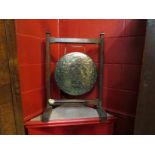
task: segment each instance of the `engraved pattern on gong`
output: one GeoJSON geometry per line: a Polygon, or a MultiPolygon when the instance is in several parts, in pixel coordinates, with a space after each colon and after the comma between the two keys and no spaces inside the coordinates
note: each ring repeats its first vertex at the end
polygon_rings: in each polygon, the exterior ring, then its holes
{"type": "Polygon", "coordinates": [[[81,95],[86,93],[90,91],[93,87],[96,81],[97,77],[97,73],[96,66],[90,57],[85,54],[78,52],[73,52],[63,56],[57,63],[56,66],[55,75],[55,79],[59,88],[66,93],[72,95],[81,95]]]}

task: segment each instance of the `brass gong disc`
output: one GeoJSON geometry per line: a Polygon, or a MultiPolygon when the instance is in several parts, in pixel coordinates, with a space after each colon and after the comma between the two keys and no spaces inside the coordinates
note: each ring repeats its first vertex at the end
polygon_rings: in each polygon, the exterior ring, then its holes
{"type": "Polygon", "coordinates": [[[90,57],[85,54],[78,52],[73,52],[63,56],[56,64],[55,77],[56,82],[59,88],[64,92],[71,95],[81,95],[86,93],[90,91],[93,87],[96,81],[97,75],[96,65],[94,63],[90,57]]]}

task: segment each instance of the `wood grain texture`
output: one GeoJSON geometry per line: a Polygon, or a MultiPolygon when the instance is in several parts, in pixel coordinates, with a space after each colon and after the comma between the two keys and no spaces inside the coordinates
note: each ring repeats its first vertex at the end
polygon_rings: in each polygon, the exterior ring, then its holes
{"type": "Polygon", "coordinates": [[[155,20],[148,20],[147,23],[147,27],[146,36],[144,53],[143,58],[143,63],[141,77],[140,88],[138,101],[136,117],[134,134],[155,134],[155,20]]]}
{"type": "Polygon", "coordinates": [[[0,134],[24,134],[24,128],[22,118],[21,101],[20,94],[20,90],[18,74],[18,66],[17,55],[16,44],[15,31],[15,27],[14,20],[0,20],[0,134]]]}

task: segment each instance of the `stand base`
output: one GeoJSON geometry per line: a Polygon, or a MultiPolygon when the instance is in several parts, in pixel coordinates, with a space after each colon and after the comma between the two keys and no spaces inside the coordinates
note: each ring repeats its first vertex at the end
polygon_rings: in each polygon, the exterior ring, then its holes
{"type": "Polygon", "coordinates": [[[60,106],[53,109],[51,108],[53,107],[47,107],[42,116],[42,121],[44,122],[48,122],[49,120],[58,119],[69,119],[86,118],[90,118],[99,117],[100,115],[100,120],[103,121],[107,120],[107,116],[106,112],[102,111],[102,108],[96,109],[86,106],[80,103],[72,103],[68,104],[64,104],[60,106]]]}

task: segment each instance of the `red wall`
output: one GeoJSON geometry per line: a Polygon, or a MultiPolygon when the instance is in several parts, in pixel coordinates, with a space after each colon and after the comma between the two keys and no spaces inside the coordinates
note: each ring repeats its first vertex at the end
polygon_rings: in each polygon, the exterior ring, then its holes
{"type": "MultiPolygon", "coordinates": [[[[22,96],[23,110],[24,120],[26,121],[35,116],[41,113],[45,104],[45,90],[44,75],[45,59],[44,61],[45,55],[45,33],[49,31],[50,33],[51,31],[54,36],[58,36],[59,31],[58,27],[59,25],[58,20],[54,19],[56,20],[16,20],[16,25],[17,45],[19,61],[20,80],[21,86],[21,92],[22,96]]],[[[53,50],[52,59],[55,61],[51,63],[51,66],[55,66],[55,62],[57,61],[59,57],[59,53],[57,52],[60,46],[56,45],[53,50]]],[[[56,86],[54,84],[54,97],[59,97],[59,92],[56,86]]],[[[52,72],[54,71],[53,69],[52,72]]]]}
{"type": "MultiPolygon", "coordinates": [[[[46,31],[51,31],[53,36],[68,37],[80,37],[89,38],[98,37],[100,32],[105,32],[105,59],[104,82],[104,108],[110,112],[114,113],[118,118],[118,120],[115,129],[116,134],[127,134],[132,133],[133,129],[135,115],[137,102],[137,95],[139,83],[139,79],[142,59],[145,31],[145,20],[64,20],[16,20],[17,42],[19,60],[20,70],[20,75],[22,96],[24,116],[25,121],[42,112],[44,104],[44,63],[45,41],[44,39],[46,31]]],[[[50,65],[55,66],[55,62],[64,54],[64,48],[68,52],[76,50],[87,53],[95,62],[98,66],[98,56],[96,53],[97,49],[97,45],[87,45],[84,47],[72,47],[72,45],[55,45],[52,57],[53,63],[50,65]]],[[[97,87],[95,86],[92,91],[83,96],[87,98],[96,98],[97,87]]],[[[53,89],[55,93],[53,97],[59,98],[60,93],[55,84],[53,89]]],[[[63,93],[62,96],[66,97],[63,93]]]]}

